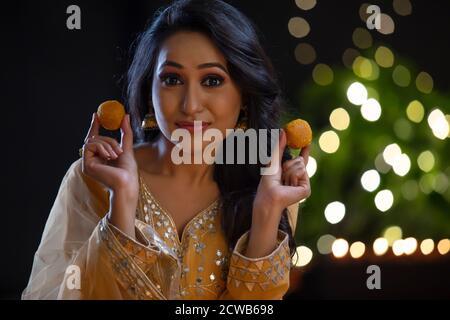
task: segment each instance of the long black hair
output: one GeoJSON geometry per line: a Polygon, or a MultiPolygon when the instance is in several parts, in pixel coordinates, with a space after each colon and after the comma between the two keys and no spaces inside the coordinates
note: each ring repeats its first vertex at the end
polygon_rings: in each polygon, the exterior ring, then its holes
{"type": "MultiPolygon", "coordinates": [[[[200,32],[208,36],[224,55],[231,77],[242,90],[242,101],[247,107],[248,127],[256,129],[271,129],[280,128],[279,120],[284,104],[279,84],[272,64],[262,48],[256,27],[245,15],[232,6],[220,0],[177,0],[167,7],[158,10],[147,28],[136,39],[133,59],[127,74],[128,82],[126,97],[135,139],[138,143],[151,141],[158,135],[159,131],[147,133],[142,130],[140,124],[145,114],[149,111],[151,98],[152,78],[158,54],[164,40],[176,32],[183,30],[200,32]]],[[[222,202],[222,226],[230,248],[234,247],[239,237],[251,227],[253,202],[261,176],[260,172],[261,164],[215,164],[214,177],[220,190],[222,202]]],[[[279,227],[289,235],[289,244],[292,255],[295,251],[295,243],[285,208],[279,227]]]]}

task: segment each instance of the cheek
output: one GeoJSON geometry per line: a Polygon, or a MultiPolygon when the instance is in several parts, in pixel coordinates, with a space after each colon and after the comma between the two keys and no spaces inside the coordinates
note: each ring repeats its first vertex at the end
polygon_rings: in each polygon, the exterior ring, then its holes
{"type": "Polygon", "coordinates": [[[235,97],[231,94],[227,94],[220,97],[216,97],[212,103],[211,111],[215,118],[217,124],[221,126],[225,126],[227,128],[233,128],[235,125],[239,116],[241,106],[239,97],[235,97]]]}

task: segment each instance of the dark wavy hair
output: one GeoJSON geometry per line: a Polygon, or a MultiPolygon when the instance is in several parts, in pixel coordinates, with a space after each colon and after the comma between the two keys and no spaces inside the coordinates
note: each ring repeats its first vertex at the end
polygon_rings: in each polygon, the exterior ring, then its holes
{"type": "MultiPolygon", "coordinates": [[[[245,15],[231,5],[219,0],[179,0],[166,7],[158,10],[147,28],[137,38],[131,49],[134,54],[127,76],[126,101],[130,115],[136,143],[149,142],[159,135],[159,131],[147,133],[141,129],[140,123],[151,106],[152,77],[160,47],[166,38],[178,31],[194,31],[203,33],[210,38],[226,58],[230,76],[242,90],[242,101],[247,107],[248,127],[256,129],[271,129],[280,128],[279,121],[284,103],[281,90],[272,64],[261,46],[256,27],[245,15]]],[[[261,176],[260,172],[261,164],[215,164],[214,177],[220,189],[223,215],[222,226],[230,248],[234,247],[239,237],[251,227],[253,202],[261,176]]],[[[279,227],[289,235],[289,245],[292,255],[295,251],[295,243],[285,208],[279,227]]]]}

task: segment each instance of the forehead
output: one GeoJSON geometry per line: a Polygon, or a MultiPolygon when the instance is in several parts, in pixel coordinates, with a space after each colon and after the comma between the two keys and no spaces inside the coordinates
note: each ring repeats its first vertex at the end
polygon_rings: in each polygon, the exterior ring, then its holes
{"type": "Polygon", "coordinates": [[[203,34],[198,32],[181,31],[172,35],[165,40],[162,45],[159,54],[158,53],[157,67],[166,60],[170,60],[175,61],[187,67],[196,66],[203,63],[210,62],[219,62],[226,66],[226,60],[221,52],[211,40],[210,38],[203,34]]]}

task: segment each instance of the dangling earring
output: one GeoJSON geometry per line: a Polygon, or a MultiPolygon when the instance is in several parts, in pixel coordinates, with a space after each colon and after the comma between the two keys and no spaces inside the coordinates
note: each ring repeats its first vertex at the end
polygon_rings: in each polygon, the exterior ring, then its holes
{"type": "MultiPolygon", "coordinates": [[[[158,128],[158,125],[156,119],[155,114],[149,111],[144,117],[143,121],[142,122],[141,127],[144,131],[148,131],[153,130],[158,128]]],[[[150,97],[149,106],[149,110],[154,110],[151,99],[150,97]]]]}
{"type": "Polygon", "coordinates": [[[245,131],[248,127],[247,107],[245,105],[242,109],[243,113],[242,117],[241,117],[236,126],[236,129],[241,129],[245,131]]]}

